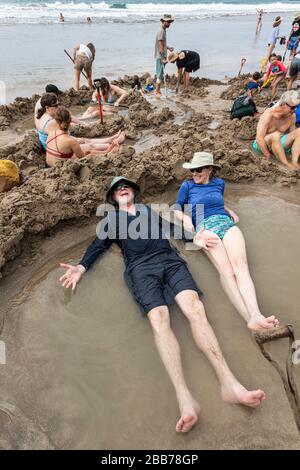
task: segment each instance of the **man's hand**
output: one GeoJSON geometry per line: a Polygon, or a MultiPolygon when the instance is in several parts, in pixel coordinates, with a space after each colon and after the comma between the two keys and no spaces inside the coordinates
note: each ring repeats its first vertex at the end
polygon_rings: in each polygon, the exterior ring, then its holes
{"type": "Polygon", "coordinates": [[[62,276],[61,276],[59,280],[61,283],[63,287],[68,288],[72,286],[72,290],[74,291],[77,284],[86,270],[83,266],[79,265],[75,266],[67,264],[61,263],[60,266],[67,269],[66,273],[62,276]]]}
{"type": "Polygon", "coordinates": [[[219,240],[219,237],[211,231],[202,228],[195,236],[193,240],[193,243],[199,247],[202,248],[209,250],[209,249],[214,247],[218,244],[219,240]]]}
{"type": "Polygon", "coordinates": [[[118,100],[114,103],[114,107],[119,107],[120,102],[119,104],[118,100]]]}
{"type": "Polygon", "coordinates": [[[164,65],[166,65],[168,62],[168,60],[165,56],[162,60],[164,65]]]}
{"type": "Polygon", "coordinates": [[[171,53],[172,52],[174,51],[174,47],[168,47],[168,49],[171,53]]]}

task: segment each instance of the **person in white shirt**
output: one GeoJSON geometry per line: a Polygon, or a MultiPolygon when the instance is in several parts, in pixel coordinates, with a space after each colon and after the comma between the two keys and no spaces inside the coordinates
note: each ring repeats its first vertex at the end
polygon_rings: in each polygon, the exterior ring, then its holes
{"type": "Polygon", "coordinates": [[[80,44],[75,47],[73,51],[74,71],[74,81],[75,79],[74,88],[77,92],[80,87],[80,75],[83,69],[87,76],[88,84],[89,88],[93,91],[92,74],[92,66],[95,56],[95,46],[91,43],[86,45],[80,44]]]}

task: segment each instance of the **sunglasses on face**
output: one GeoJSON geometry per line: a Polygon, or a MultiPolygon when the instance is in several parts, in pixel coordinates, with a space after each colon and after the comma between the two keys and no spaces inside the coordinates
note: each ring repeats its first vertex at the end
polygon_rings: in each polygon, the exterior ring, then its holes
{"type": "Polygon", "coordinates": [[[118,185],[117,185],[115,189],[115,191],[120,191],[118,190],[130,188],[130,186],[128,184],[124,183],[122,185],[122,183],[118,185]]]}
{"type": "Polygon", "coordinates": [[[199,174],[200,173],[205,169],[210,168],[210,166],[203,166],[203,167],[192,169],[190,169],[190,171],[193,175],[194,172],[199,174]]]}
{"type": "Polygon", "coordinates": [[[292,106],[287,103],[286,104],[290,109],[294,111],[297,107],[299,105],[293,106],[292,106]]]}

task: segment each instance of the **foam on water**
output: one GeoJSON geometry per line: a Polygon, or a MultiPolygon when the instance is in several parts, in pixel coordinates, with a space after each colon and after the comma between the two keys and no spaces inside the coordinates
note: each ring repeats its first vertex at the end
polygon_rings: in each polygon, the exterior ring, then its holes
{"type": "Polygon", "coordinates": [[[262,8],[266,13],[293,12],[300,10],[300,3],[290,2],[284,2],[260,3],[254,0],[243,4],[242,0],[238,3],[227,3],[226,0],[222,2],[193,2],[185,3],[179,0],[173,3],[161,3],[153,2],[145,3],[141,1],[134,3],[126,3],[126,8],[112,8],[112,4],[120,4],[125,3],[123,0],[107,2],[102,1],[98,2],[80,2],[72,1],[38,2],[21,0],[17,2],[0,1],[0,24],[29,23],[48,23],[59,22],[58,18],[60,11],[64,14],[66,23],[75,23],[86,21],[86,16],[91,16],[93,21],[98,22],[104,21],[139,22],[155,20],[166,12],[170,12],[178,19],[198,19],[210,17],[228,15],[233,16],[237,15],[256,14],[258,8],[262,8]]]}

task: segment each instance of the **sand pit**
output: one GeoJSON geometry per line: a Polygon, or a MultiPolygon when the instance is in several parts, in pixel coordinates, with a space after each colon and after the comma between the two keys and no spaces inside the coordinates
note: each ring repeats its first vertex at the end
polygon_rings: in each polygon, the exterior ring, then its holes
{"type": "MultiPolygon", "coordinates": [[[[279,378],[260,354],[242,322],[223,295],[214,269],[199,255],[201,262],[190,254],[185,254],[195,277],[206,292],[209,316],[229,360],[245,384],[265,388],[269,399],[263,407],[255,412],[225,405],[220,400],[216,380],[208,365],[195,349],[186,325],[176,309],[173,314],[176,333],[184,344],[184,362],[191,363],[187,374],[194,390],[199,390],[199,398],[204,411],[200,426],[185,440],[173,432],[177,411],[175,399],[169,400],[172,390],[155,350],[147,323],[140,319],[120,276],[123,264],[119,251],[115,249],[80,288],[74,298],[58,288],[58,260],[76,261],[94,233],[95,209],[102,201],[113,175],[124,174],[140,183],[145,201],[173,201],[178,187],[186,176],[181,166],[197,150],[211,151],[222,168],[219,174],[230,183],[229,202],[241,214],[250,252],[251,264],[258,287],[263,309],[273,312],[276,306],[281,322],[293,321],[299,338],[300,328],[297,313],[297,283],[283,281],[300,277],[296,256],[297,244],[293,234],[299,217],[299,175],[251,151],[251,140],[255,134],[256,122],[253,118],[231,121],[227,111],[230,107],[224,84],[208,81],[196,81],[188,95],[176,95],[172,92],[173,80],[171,76],[169,96],[157,102],[152,96],[129,101],[126,115],[108,117],[103,128],[97,122],[87,126],[75,126],[71,132],[78,137],[96,137],[113,134],[120,128],[124,129],[131,145],[122,145],[116,156],[100,156],[62,163],[48,169],[35,132],[30,130],[18,142],[0,147],[0,158],[14,160],[27,177],[21,186],[0,195],[0,258],[2,310],[0,315],[1,339],[5,340],[13,367],[0,370],[6,385],[1,396],[0,415],[0,447],[5,448],[185,448],[253,448],[258,449],[281,448],[300,449],[300,443],[293,417],[279,378]],[[21,370],[23,379],[22,388],[16,385],[21,370]],[[146,366],[152,371],[146,380],[143,372],[146,366]],[[284,238],[286,251],[277,248],[284,238]],[[121,318],[117,305],[125,306],[121,318]],[[134,416],[130,428],[127,416],[134,416]],[[122,358],[115,353],[122,348],[122,358]],[[271,210],[276,206],[277,210],[274,217],[271,210]],[[146,401],[137,400],[142,394],[146,401]],[[149,425],[145,434],[144,422],[149,425]],[[33,392],[33,382],[38,385],[33,392]]],[[[9,119],[4,132],[12,132],[15,125],[21,128],[28,112],[22,118],[14,112],[9,119]]],[[[69,106],[77,106],[81,99],[68,92],[69,106]]],[[[82,101],[88,100],[87,92],[83,92],[82,101]]],[[[27,102],[29,111],[34,102],[27,102]]]]}

